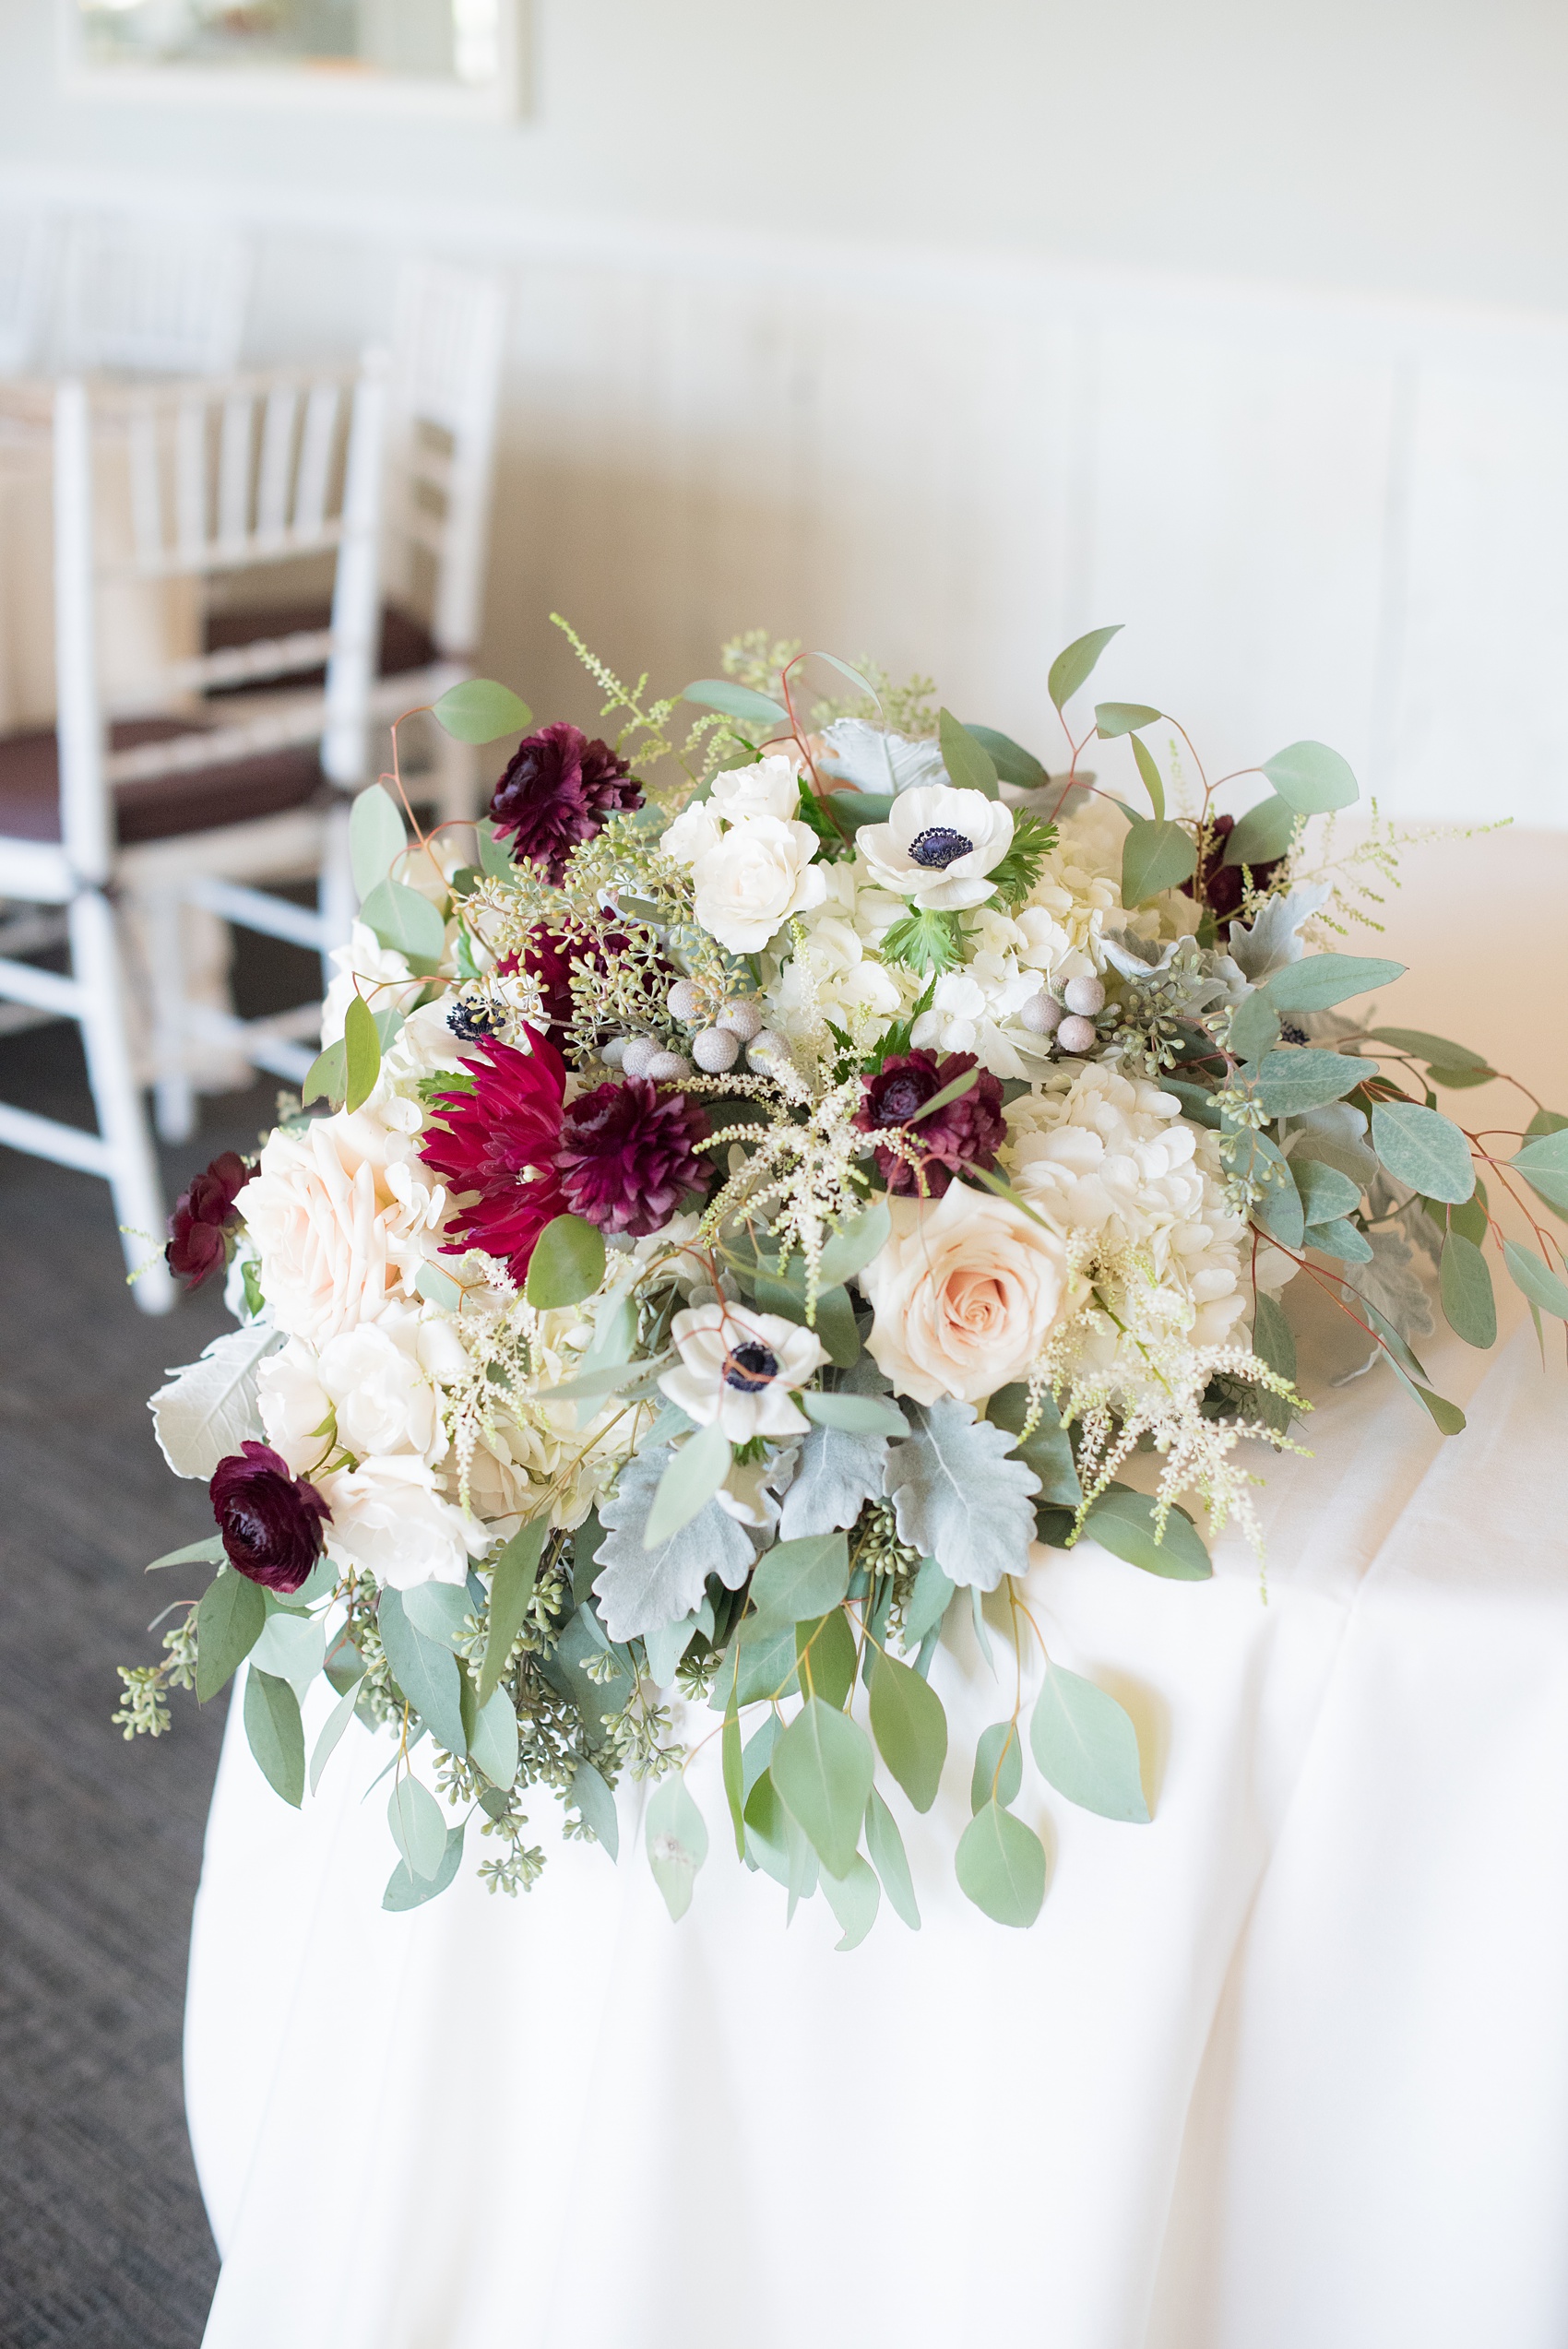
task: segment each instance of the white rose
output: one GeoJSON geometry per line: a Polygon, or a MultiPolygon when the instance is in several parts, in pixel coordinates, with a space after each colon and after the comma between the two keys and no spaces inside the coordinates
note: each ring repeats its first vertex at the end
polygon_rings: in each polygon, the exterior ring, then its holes
{"type": "Polygon", "coordinates": [[[938,785],[915,787],[896,797],[887,822],[861,827],[856,843],[877,884],[906,897],[921,909],[955,910],[975,907],[992,895],[995,884],[988,877],[1005,857],[1013,843],[1014,821],[1010,809],[978,791],[938,785]]]}
{"type": "Polygon", "coordinates": [[[427,981],[410,973],[407,958],[398,951],[384,946],[374,931],[357,919],[352,926],[349,945],[333,950],[330,958],[339,971],[328,989],[322,1008],[321,1040],[324,1047],[342,1038],[348,1005],[356,991],[363,993],[374,1010],[405,1009],[415,1002],[427,981]]]}
{"type": "Polygon", "coordinates": [[[770,754],[753,764],[719,772],[713,780],[710,804],[724,820],[732,824],[759,815],[786,821],[795,816],[799,808],[800,784],[795,758],[781,754],[770,754]]]}
{"type": "Polygon", "coordinates": [[[718,843],[721,836],[720,826],[710,805],[706,802],[692,802],[667,828],[659,843],[663,853],[677,862],[692,865],[718,843]]]}
{"type": "Polygon", "coordinates": [[[695,860],[696,920],[722,945],[736,955],[761,951],[789,916],[818,907],[826,896],[826,875],[812,863],[818,843],[810,827],[800,822],[756,815],[736,824],[695,860]]]}
{"type": "Polygon", "coordinates": [[[418,1334],[417,1315],[407,1308],[333,1336],[320,1351],[318,1377],[336,1412],[339,1440],[343,1448],[359,1457],[410,1452],[428,1459],[445,1444],[434,1393],[414,1351],[418,1334]]]}
{"type": "Polygon", "coordinates": [[[1028,1374],[1074,1298],[1064,1242],[1007,1202],[954,1182],[937,1202],[889,1199],[893,1234],[860,1277],[875,1316],[866,1347],[897,1392],[926,1404],[946,1395],[975,1403],[1028,1374]]]}
{"type": "Polygon", "coordinates": [[[283,1348],[263,1359],[256,1375],[258,1407],[267,1443],[285,1459],[294,1476],[305,1475],[322,1457],[327,1442],[323,1431],[333,1407],[321,1382],[318,1359],[314,1350],[298,1338],[291,1338],[283,1348]]]}
{"type": "Polygon", "coordinates": [[[257,1171],[235,1202],[256,1249],[261,1288],[281,1330],[319,1346],[339,1332],[375,1318],[411,1284],[424,1253],[423,1236],[440,1230],[445,1192],[429,1179],[413,1144],[421,1115],[416,1104],[390,1099],[379,1117],[366,1110],[316,1121],[301,1131],[276,1130],[262,1149],[257,1171]]]}
{"type": "Polygon", "coordinates": [[[431,1580],[459,1585],[467,1579],[469,1557],[482,1555],[493,1539],[487,1528],[464,1517],[460,1510],[439,1496],[431,1469],[422,1461],[407,1453],[363,1460],[354,1471],[341,1471],[316,1480],[332,1513],[325,1534],[327,1551],[339,1562],[372,1575],[380,1583],[402,1590],[431,1580]]]}

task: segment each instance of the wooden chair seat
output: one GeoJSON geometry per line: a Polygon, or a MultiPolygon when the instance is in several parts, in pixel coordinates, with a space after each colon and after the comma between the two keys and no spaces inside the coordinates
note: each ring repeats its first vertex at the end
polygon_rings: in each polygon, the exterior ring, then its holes
{"type": "MultiPolygon", "coordinates": [[[[264,753],[249,758],[115,785],[113,794],[118,844],[124,847],[218,829],[297,808],[329,796],[315,744],[264,753]]],[[[55,844],[62,839],[56,735],[50,728],[0,736],[0,837],[55,844]]],[[[119,722],[111,727],[111,748],[127,750],[205,730],[199,722],[163,716],[119,722]]]]}
{"type": "MultiPolygon", "coordinates": [[[[327,630],[330,622],[330,604],[326,599],[284,605],[235,605],[208,613],[204,625],[204,650],[210,653],[238,649],[269,638],[327,630]]],[[[389,677],[432,667],[441,657],[434,639],[423,622],[393,602],[382,606],[377,675],[389,677]]],[[[229,694],[288,691],[325,684],[324,668],[308,672],[208,689],[208,699],[220,699],[229,694]]]]}

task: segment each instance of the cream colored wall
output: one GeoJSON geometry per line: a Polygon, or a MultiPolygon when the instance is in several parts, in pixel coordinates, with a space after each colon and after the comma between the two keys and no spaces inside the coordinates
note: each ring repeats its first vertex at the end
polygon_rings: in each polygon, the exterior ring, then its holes
{"type": "Polygon", "coordinates": [[[259,245],[252,354],[347,346],[385,327],[398,260],[414,247],[489,259],[516,293],[485,660],[544,710],[588,708],[547,615],[562,608],[615,660],[676,684],[711,666],[719,635],[753,622],[939,675],[949,700],[1052,753],[1043,671],[1052,650],[1084,625],[1124,620],[1103,686],[1172,707],[1225,765],[1308,732],[1336,742],[1394,812],[1568,823],[1568,585],[1560,552],[1568,535],[1568,21],[1555,6],[1163,5],[1108,0],[1091,10],[978,0],[960,11],[919,1],[538,0],[534,114],[516,125],[448,127],[237,108],[221,114],[66,101],[54,93],[43,0],[9,0],[0,19],[7,92],[0,191],[54,205],[154,204],[241,218],[259,245]]]}

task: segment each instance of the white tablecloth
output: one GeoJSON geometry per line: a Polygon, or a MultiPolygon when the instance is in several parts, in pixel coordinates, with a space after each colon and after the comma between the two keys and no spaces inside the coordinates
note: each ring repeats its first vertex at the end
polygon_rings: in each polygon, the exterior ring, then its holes
{"type": "Polygon", "coordinates": [[[968,2342],[1121,2349],[1563,2349],[1568,2313],[1568,1379],[1542,1370],[1527,1323],[1490,1358],[1442,1337],[1421,1350],[1471,1425],[1446,1445],[1385,1370],[1319,1397],[1308,1460],[1266,1463],[1267,1585],[1233,1534],[1218,1541],[1212,1584],[1164,1584],[1086,1546],[1035,1571],[1029,1599],[1057,1660],[1103,1682],[1137,1718],[1156,1819],[1140,1830],[1080,1813],[1027,1774],[1023,1806],[1051,1857],[1045,1911],[1028,1934],[995,1928],[962,1901],[951,1874],[976,1733],[1011,1709],[1010,1663],[997,1685],[965,1627],[932,1669],[955,1731],[947,1778],[930,1819],[899,1809],[925,1923],[913,1937],[885,1910],[864,1946],[844,1956],[820,1899],[783,1929],[784,1893],[734,1859],[712,1744],[691,1774],[712,1842],[689,1916],[671,1927],[640,1851],[635,1788],[622,1797],[622,1860],[555,1839],[549,1796],[531,1813],[550,1862],[539,1888],[514,1903],[486,1894],[468,1867],[450,1893],[407,1916],[378,1910],[390,1859],[383,1789],[360,1800],[386,1752],[356,1729],[303,1816],[279,1805],[255,1773],[232,1708],[195,1924],[186,2048],[192,2141],[223,2261],[208,2349],[954,2349],[968,2342]]]}

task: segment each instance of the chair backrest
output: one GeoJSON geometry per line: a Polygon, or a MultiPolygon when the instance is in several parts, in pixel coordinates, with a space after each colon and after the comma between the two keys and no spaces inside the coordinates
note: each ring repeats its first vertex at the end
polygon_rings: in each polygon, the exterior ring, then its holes
{"type": "Polygon", "coordinates": [[[382,578],[391,599],[424,608],[435,645],[443,655],[465,658],[475,651],[481,630],[496,421],[507,306],[505,284],[495,278],[428,262],[408,264],[399,275],[388,393],[388,470],[382,578]]]}
{"type": "Polygon", "coordinates": [[[0,212],[0,375],[22,374],[37,356],[42,340],[49,285],[49,261],[53,239],[50,225],[42,216],[0,212]]]}
{"type": "Polygon", "coordinates": [[[69,372],[116,371],[180,374],[225,373],[236,364],[243,333],[251,267],[249,248],[239,236],[166,219],[98,219],[75,222],[66,234],[56,334],[56,365],[69,372]]]}
{"type": "Polygon", "coordinates": [[[356,369],[301,370],[160,386],[89,386],[77,378],[62,381],[54,393],[55,638],[63,838],[74,867],[89,880],[106,877],[114,846],[108,794],[113,783],[221,764],[293,743],[320,740],[327,775],[348,785],[362,777],[377,634],[376,584],[386,361],[373,352],[356,369]],[[152,660],[129,694],[121,682],[110,708],[99,653],[99,617],[104,591],[225,577],[324,552],[337,557],[329,627],[284,635],[236,648],[152,660]],[[238,722],[111,755],[108,725],[115,712],[168,707],[207,689],[299,675],[326,665],[326,694],[292,696],[238,722]]]}

